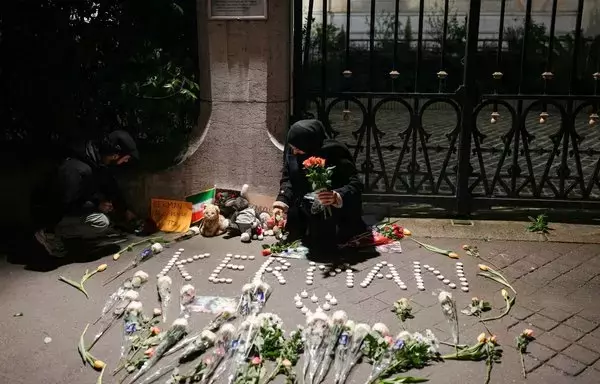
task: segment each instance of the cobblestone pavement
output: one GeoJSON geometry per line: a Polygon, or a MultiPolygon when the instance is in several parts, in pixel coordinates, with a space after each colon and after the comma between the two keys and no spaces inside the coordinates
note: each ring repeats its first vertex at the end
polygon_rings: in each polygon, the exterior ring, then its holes
{"type": "MultiPolygon", "coordinates": [[[[405,139],[400,134],[409,129],[410,115],[404,106],[395,101],[389,101],[377,111],[374,118],[377,128],[381,133],[378,148],[373,134],[370,139],[370,159],[373,164],[373,173],[385,174],[390,184],[399,161],[398,170],[405,180],[409,180],[411,158],[415,156],[414,172],[416,176],[416,185],[423,181],[419,189],[420,193],[430,193],[438,181],[440,194],[451,194],[456,183],[456,170],[458,141],[451,146],[452,131],[457,127],[458,115],[445,103],[434,103],[423,112],[421,124],[428,136],[418,136],[416,140],[408,138],[406,150],[400,162],[400,155],[405,139]],[[441,177],[443,170],[449,179],[441,177]]],[[[526,128],[530,136],[528,144],[529,159],[523,150],[524,137],[520,136],[516,158],[518,168],[517,187],[519,196],[530,196],[534,193],[531,185],[526,183],[527,177],[532,176],[538,189],[545,174],[548,178],[541,191],[542,197],[554,197],[559,189],[558,177],[563,154],[564,136],[559,135],[561,124],[560,113],[556,110],[548,109],[550,116],[545,124],[539,124],[539,111],[531,111],[526,120],[526,128]]],[[[491,106],[482,110],[477,117],[477,127],[481,133],[479,155],[473,153],[471,161],[475,173],[482,176],[480,181],[476,175],[471,178],[471,184],[475,185],[473,193],[477,195],[486,195],[486,188],[496,196],[507,196],[512,188],[510,183],[515,146],[514,137],[510,132],[513,124],[508,110],[501,106],[498,110],[501,116],[495,124],[490,123],[491,106]],[[500,177],[506,184],[496,180],[492,189],[492,182],[498,169],[500,169],[500,177]],[[506,146],[509,150],[502,161],[503,152],[506,146]]],[[[349,103],[348,109],[350,113],[344,116],[344,102],[336,105],[328,115],[333,129],[339,133],[338,138],[352,148],[361,147],[356,164],[365,163],[367,138],[356,134],[363,122],[363,116],[357,104],[349,103]]],[[[589,116],[584,109],[575,120],[575,128],[579,137],[577,145],[581,168],[581,176],[586,187],[595,174],[600,146],[600,132],[597,126],[589,126],[589,116]]],[[[565,162],[569,186],[579,173],[572,139],[568,138],[565,162]]],[[[391,189],[398,193],[406,192],[406,186],[397,179],[391,189]]],[[[582,191],[577,183],[569,193],[569,198],[581,197],[582,191]]],[[[386,190],[386,183],[381,179],[374,188],[374,192],[386,190]]],[[[593,187],[591,198],[600,197],[600,188],[593,187]]]]}
{"type": "MultiPolygon", "coordinates": [[[[482,257],[502,270],[518,292],[516,305],[507,317],[488,324],[504,350],[503,363],[494,367],[491,383],[597,383],[600,370],[600,304],[596,296],[600,290],[600,247],[595,245],[493,241],[477,243],[482,257]],[[519,356],[515,348],[515,337],[525,328],[533,328],[537,340],[531,344],[525,362],[528,373],[527,381],[522,378],[519,356]]],[[[76,350],[78,338],[86,324],[98,316],[104,301],[117,284],[101,287],[103,280],[129,263],[131,254],[124,254],[118,262],[108,258],[92,262],[70,264],[45,273],[26,271],[20,265],[0,263],[0,297],[2,304],[0,343],[0,382],[15,384],[46,383],[95,383],[96,373],[82,366],[76,350]],[[102,262],[108,263],[109,269],[86,283],[91,296],[88,301],[78,291],[57,281],[59,275],[78,279],[87,268],[94,268],[102,262]],[[47,335],[53,339],[48,345],[42,341],[47,335]],[[22,311],[23,317],[12,317],[22,311]]],[[[280,286],[272,275],[266,277],[275,290],[264,310],[276,312],[282,317],[288,330],[303,322],[303,316],[294,305],[293,296],[304,289],[320,298],[320,303],[328,292],[338,299],[337,309],[344,309],[356,321],[386,323],[394,333],[402,328],[390,310],[394,301],[402,297],[410,298],[414,307],[415,319],[408,322],[407,327],[412,331],[430,329],[442,340],[450,340],[449,328],[440,311],[435,292],[445,286],[432,274],[424,274],[426,291],[418,291],[412,275],[413,261],[433,266],[449,279],[459,284],[453,260],[421,249],[413,241],[405,240],[403,254],[387,254],[355,263],[356,283],[354,288],[346,287],[345,276],[317,276],[312,287],[305,284],[306,260],[291,260],[292,267],[283,273],[288,283],[280,286]],[[358,284],[376,262],[385,261],[395,264],[408,289],[404,291],[387,278],[377,279],[365,289],[358,284]]],[[[185,248],[184,255],[211,252],[210,258],[193,262],[187,268],[200,295],[236,296],[244,282],[250,278],[263,262],[259,244],[243,245],[236,240],[196,238],[174,246],[185,248]],[[245,270],[224,270],[220,276],[233,279],[232,284],[212,284],[207,281],[208,275],[227,253],[257,256],[255,260],[236,260],[245,270]]],[[[410,371],[408,375],[429,377],[431,383],[484,383],[486,369],[485,362],[448,362],[436,363],[420,371],[410,371]]],[[[500,313],[504,305],[498,283],[476,276],[478,260],[461,256],[470,291],[452,290],[460,309],[466,307],[473,295],[490,301],[494,308],[492,314],[500,313]]],[[[94,354],[114,367],[118,358],[121,336],[117,325],[94,347],[94,354]]],[[[460,342],[471,343],[484,329],[475,319],[460,314],[460,342]]],[[[147,262],[142,268],[154,276],[175,250],[167,249],[161,256],[147,262]]],[[[142,300],[147,311],[157,305],[154,278],[142,291],[142,300]]],[[[439,247],[460,251],[461,239],[437,239],[428,241],[439,247]]],[[[368,373],[368,364],[362,364],[351,379],[352,383],[363,383],[368,373]]],[[[209,315],[198,314],[192,317],[192,326],[197,330],[210,319],[209,315]]],[[[174,293],[185,283],[173,268],[174,293]]],[[[178,308],[176,293],[168,313],[172,321],[178,308]]],[[[108,374],[103,383],[115,382],[108,374]]],[[[307,301],[306,305],[313,310],[317,306],[307,301]]],[[[90,338],[97,330],[93,329],[88,334],[90,338]]],[[[442,352],[451,352],[446,346],[442,352]]]]}

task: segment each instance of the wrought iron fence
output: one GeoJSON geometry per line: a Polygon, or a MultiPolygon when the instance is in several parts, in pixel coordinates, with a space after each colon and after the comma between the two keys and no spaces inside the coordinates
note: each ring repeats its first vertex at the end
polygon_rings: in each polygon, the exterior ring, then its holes
{"type": "MultiPolygon", "coordinates": [[[[376,0],[370,0],[368,39],[351,39],[352,4],[347,0],[343,27],[328,25],[330,14],[323,12],[319,21],[313,17],[315,0],[295,0],[295,47],[303,47],[294,53],[294,115],[298,117],[312,114],[324,122],[334,135],[351,148],[364,179],[367,199],[379,201],[413,201],[447,208],[462,214],[484,207],[498,205],[542,207],[600,207],[600,136],[598,122],[600,67],[600,36],[583,36],[582,17],[585,0],[578,0],[571,33],[558,34],[556,27],[559,0],[551,0],[547,25],[534,22],[531,1],[526,2],[521,25],[507,24],[507,0],[500,0],[496,38],[480,38],[479,27],[482,0],[471,0],[464,22],[451,13],[451,0],[441,0],[444,8],[436,30],[426,26],[426,1],[420,0],[416,31],[401,31],[399,17],[400,1],[396,1],[387,34],[382,38],[377,28],[376,0]],[[307,13],[298,12],[305,6],[307,13]]],[[[318,5],[327,10],[328,0],[321,0],[318,5]]]]}

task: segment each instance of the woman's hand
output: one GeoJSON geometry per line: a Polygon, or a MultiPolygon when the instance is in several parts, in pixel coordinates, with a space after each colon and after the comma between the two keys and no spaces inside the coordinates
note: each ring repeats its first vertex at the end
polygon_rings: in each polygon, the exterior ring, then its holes
{"type": "Polygon", "coordinates": [[[334,205],[338,206],[341,205],[341,197],[338,192],[332,191],[325,191],[318,193],[318,195],[317,196],[322,205],[327,206],[334,205]]]}

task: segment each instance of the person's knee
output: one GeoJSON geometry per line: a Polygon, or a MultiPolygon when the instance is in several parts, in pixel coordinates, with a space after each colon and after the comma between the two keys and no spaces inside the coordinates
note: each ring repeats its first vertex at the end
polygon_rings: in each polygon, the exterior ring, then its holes
{"type": "Polygon", "coordinates": [[[95,214],[90,214],[86,219],[86,224],[87,224],[91,227],[98,230],[103,230],[107,229],[110,225],[110,220],[107,215],[106,215],[102,213],[93,213],[95,214]]]}

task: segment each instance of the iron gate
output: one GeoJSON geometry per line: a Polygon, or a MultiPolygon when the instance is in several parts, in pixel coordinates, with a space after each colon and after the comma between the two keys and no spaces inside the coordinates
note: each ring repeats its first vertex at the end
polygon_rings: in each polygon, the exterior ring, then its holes
{"type": "Polygon", "coordinates": [[[586,8],[586,20],[584,25],[584,8],[596,0],[559,1],[499,0],[481,17],[481,0],[462,1],[448,0],[294,0],[294,118],[314,116],[320,119],[335,136],[351,148],[365,182],[365,198],[372,201],[406,201],[429,204],[465,214],[484,207],[513,206],[571,208],[600,208],[600,136],[598,130],[598,83],[600,79],[600,10],[586,8]]]}

